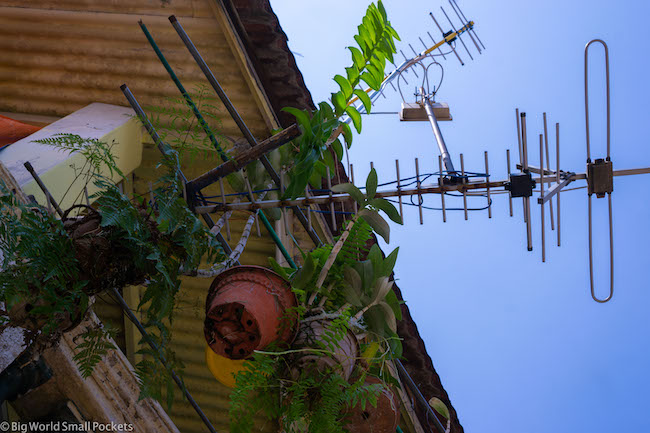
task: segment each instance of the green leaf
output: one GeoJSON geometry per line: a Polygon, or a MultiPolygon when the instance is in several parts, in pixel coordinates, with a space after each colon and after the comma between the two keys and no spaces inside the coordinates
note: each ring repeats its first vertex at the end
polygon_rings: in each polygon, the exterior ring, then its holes
{"type": "Polygon", "coordinates": [[[268,260],[271,267],[277,274],[284,278],[288,280],[288,276],[285,270],[276,260],[269,256],[268,260]]]}
{"type": "Polygon", "coordinates": [[[332,149],[335,151],[336,155],[338,161],[342,161],[344,153],[343,146],[338,138],[331,144],[332,149]]]}
{"type": "Polygon", "coordinates": [[[381,275],[386,276],[390,276],[393,271],[397,258],[399,250],[399,247],[398,247],[390,253],[384,260],[382,266],[381,275]]]}
{"type": "Polygon", "coordinates": [[[365,202],[365,197],[363,193],[354,185],[350,183],[345,183],[343,184],[339,184],[335,185],[331,188],[332,192],[339,193],[348,193],[361,207],[365,202]]]}
{"type": "Polygon", "coordinates": [[[383,254],[377,243],[373,244],[368,253],[367,258],[372,262],[373,266],[374,275],[378,277],[382,276],[383,260],[383,254]]]}
{"type": "Polygon", "coordinates": [[[343,289],[343,295],[347,303],[357,307],[362,307],[363,304],[361,300],[361,290],[357,288],[351,284],[344,284],[343,289]]]}
{"type": "Polygon", "coordinates": [[[318,104],[318,105],[321,112],[325,118],[329,119],[334,117],[334,113],[332,108],[328,102],[323,101],[318,104]]]}
{"type": "Polygon", "coordinates": [[[362,102],[366,112],[369,113],[371,112],[372,104],[372,102],[370,98],[367,93],[363,90],[359,89],[354,89],[354,93],[359,99],[362,102]]]}
{"type": "Polygon", "coordinates": [[[345,112],[345,110],[347,106],[347,101],[344,96],[342,92],[336,92],[331,95],[333,106],[334,104],[336,115],[338,116],[345,112]]]}
{"type": "Polygon", "coordinates": [[[370,205],[378,209],[383,211],[392,221],[398,224],[403,224],[402,219],[394,205],[390,202],[384,199],[380,198],[376,198],[369,201],[369,205],[370,205]]]}
{"type": "Polygon", "coordinates": [[[347,100],[349,99],[353,92],[352,86],[351,85],[349,81],[344,77],[340,75],[335,75],[334,79],[339,85],[343,94],[344,98],[347,100]]]}
{"type": "Polygon", "coordinates": [[[374,275],[372,263],[368,260],[363,260],[365,261],[358,262],[354,265],[354,269],[355,269],[361,278],[363,289],[371,289],[374,281],[374,275]]]}
{"type": "Polygon", "coordinates": [[[311,255],[307,255],[305,259],[304,263],[302,267],[296,274],[292,282],[292,286],[298,289],[304,289],[306,285],[310,282],[314,274],[315,270],[315,263],[311,255]]]}
{"type": "Polygon", "coordinates": [[[392,332],[397,332],[397,320],[394,312],[390,305],[385,302],[381,302],[377,305],[383,309],[385,316],[386,323],[392,332]]]}
{"type": "Polygon", "coordinates": [[[343,271],[344,276],[344,280],[350,285],[356,289],[362,290],[363,284],[361,277],[357,271],[353,267],[347,266],[343,271]]]}
{"type": "Polygon", "coordinates": [[[362,70],[365,66],[365,61],[364,57],[362,53],[358,48],[350,46],[351,47],[347,47],[351,52],[352,56],[353,64],[357,69],[357,71],[362,70]]]}
{"type": "Polygon", "coordinates": [[[304,111],[296,108],[290,107],[285,107],[281,110],[291,114],[295,117],[301,128],[306,136],[311,136],[312,134],[310,116],[304,111]]]}
{"type": "Polygon", "coordinates": [[[385,9],[381,0],[379,0],[377,6],[380,13],[382,17],[384,22],[388,21],[387,20],[387,14],[385,9]]]}
{"type": "Polygon", "coordinates": [[[373,229],[376,233],[382,237],[389,244],[390,228],[384,219],[379,215],[377,211],[366,209],[362,209],[359,214],[373,229]]]}
{"type": "Polygon", "coordinates": [[[372,168],[367,178],[366,183],[366,195],[369,200],[374,198],[377,188],[378,184],[377,171],[373,168],[372,168]]]}
{"type": "Polygon", "coordinates": [[[381,84],[380,82],[378,83],[374,75],[369,72],[365,72],[361,74],[361,79],[366,82],[367,85],[374,90],[380,89],[379,88],[381,84]]]}
{"type": "Polygon", "coordinates": [[[342,131],[344,138],[345,141],[347,145],[347,147],[349,150],[352,144],[353,138],[353,136],[352,131],[349,124],[345,123],[341,123],[342,131]]]}
{"type": "Polygon", "coordinates": [[[391,289],[393,285],[393,281],[390,281],[388,277],[384,276],[379,278],[378,278],[374,288],[373,289],[373,293],[371,299],[372,299],[371,303],[378,303],[383,301],[391,289]]]}
{"type": "Polygon", "coordinates": [[[388,305],[392,308],[397,320],[401,320],[402,319],[402,315],[400,306],[402,302],[398,299],[396,294],[395,294],[394,290],[391,290],[386,296],[385,300],[388,305]]]}
{"type": "Polygon", "coordinates": [[[450,419],[450,416],[449,411],[447,407],[440,399],[436,397],[432,397],[429,401],[429,405],[439,414],[446,418],[446,419],[450,419]]]}
{"type": "Polygon", "coordinates": [[[358,133],[360,133],[362,125],[361,126],[362,119],[361,121],[361,116],[357,109],[353,106],[348,106],[345,108],[345,112],[349,115],[352,120],[354,126],[358,133]]]}
{"type": "Polygon", "coordinates": [[[347,77],[352,86],[353,83],[354,84],[358,83],[360,72],[356,65],[353,65],[353,66],[345,68],[347,77]]]}

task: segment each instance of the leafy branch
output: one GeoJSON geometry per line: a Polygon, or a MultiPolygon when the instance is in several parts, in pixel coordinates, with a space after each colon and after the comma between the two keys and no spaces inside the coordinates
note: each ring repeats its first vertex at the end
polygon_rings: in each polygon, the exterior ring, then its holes
{"type": "Polygon", "coordinates": [[[370,4],[354,38],[359,47],[348,46],[352,57],[352,65],[346,68],[347,78],[340,75],[333,77],[341,89],[331,95],[331,103],[325,102],[318,103],[318,109],[313,112],[289,107],[282,109],[295,116],[303,132],[302,136],[294,141],[293,145],[296,150],[295,162],[291,170],[290,181],[284,196],[292,199],[302,195],[308,183],[315,187],[320,187],[322,180],[327,174],[327,166],[332,174],[336,172],[336,161],[342,160],[344,148],[337,136],[342,133],[348,149],[352,143],[352,132],[349,124],[340,121],[343,115],[349,116],[356,130],[360,133],[362,128],[361,115],[351,102],[355,97],[361,100],[367,112],[371,111],[371,100],[365,91],[356,87],[363,81],[373,90],[379,90],[384,77],[384,72],[387,60],[393,63],[393,55],[396,51],[394,40],[400,39],[388,20],[382,2],[378,1],[377,5],[370,4]],[[333,152],[326,150],[331,145],[333,152]]]}

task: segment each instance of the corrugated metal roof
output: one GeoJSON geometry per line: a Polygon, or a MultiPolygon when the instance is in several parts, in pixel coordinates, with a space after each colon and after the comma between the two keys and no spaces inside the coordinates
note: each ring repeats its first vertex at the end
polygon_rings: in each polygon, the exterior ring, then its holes
{"type": "MultiPolygon", "coordinates": [[[[102,102],[119,105],[128,105],[118,88],[126,82],[142,106],[157,106],[168,103],[168,98],[179,97],[178,91],[146,40],[137,23],[142,18],[170,63],[188,90],[207,82],[167,19],[167,15],[176,14],[208,64],[215,72],[224,89],[253,132],[264,138],[268,133],[267,126],[244,78],[210,5],[210,0],[160,2],[156,1],[121,1],[105,2],[97,0],[73,1],[32,1],[27,8],[24,2],[0,0],[0,111],[6,111],[57,116],[64,116],[92,102],[102,102]]],[[[224,115],[222,131],[230,135],[238,134],[235,123],[224,115]]]]}

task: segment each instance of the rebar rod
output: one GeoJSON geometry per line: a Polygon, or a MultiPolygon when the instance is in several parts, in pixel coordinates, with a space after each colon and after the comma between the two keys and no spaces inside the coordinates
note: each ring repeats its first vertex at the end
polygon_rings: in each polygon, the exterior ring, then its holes
{"type": "Polygon", "coordinates": [[[51,204],[54,208],[59,216],[63,218],[64,214],[58,204],[54,199],[49,191],[33,168],[33,167],[29,161],[24,163],[24,166],[30,174],[34,179],[37,184],[44,194],[45,195],[47,204],[51,204]]]}
{"type": "Polygon", "coordinates": [[[133,323],[154,352],[159,360],[169,372],[172,378],[201,419],[202,421],[211,433],[217,433],[217,431],[211,423],[196,401],[194,399],[174,370],[168,366],[168,363],[164,355],[160,349],[152,339],[141,323],[133,313],[128,305],[117,289],[113,288],[110,290],[129,319],[133,323]]]}
{"type": "Polygon", "coordinates": [[[213,146],[217,151],[224,162],[228,160],[228,157],[218,142],[213,132],[203,117],[190,95],[186,90],[171,67],[148,30],[145,24],[140,19],[139,24],[148,41],[152,47],[155,53],[182,95],[185,101],[192,111],[200,125],[208,136],[213,146]]]}
{"type": "MultiPolygon", "coordinates": [[[[169,20],[190,53],[210,84],[213,88],[242,133],[252,147],[257,146],[257,141],[233,105],[209,67],[196,48],[176,17],[172,15],[169,20]]],[[[300,209],[292,206],[292,210],[303,226],[312,240],[317,245],[321,245],[322,243],[318,235],[313,229],[300,209]]],[[[266,156],[262,156],[259,160],[265,168],[274,183],[279,187],[281,179],[266,156]]]]}
{"type": "Polygon", "coordinates": [[[423,408],[430,416],[434,420],[434,424],[437,430],[441,433],[446,433],[446,429],[441,423],[437,416],[405,368],[400,360],[396,359],[395,363],[398,369],[399,374],[405,379],[407,385],[415,396],[423,408]]]}
{"type": "MultiPolygon", "coordinates": [[[[131,106],[149,134],[159,150],[164,155],[166,155],[168,151],[165,144],[162,140],[132,93],[126,84],[123,84],[120,88],[131,106]]],[[[219,232],[215,236],[227,255],[231,254],[232,250],[226,241],[219,232]]],[[[210,229],[215,225],[212,219],[209,215],[203,215],[202,217],[210,229]]],[[[177,173],[185,184],[187,184],[187,179],[178,166],[177,168],[177,173]]],[[[197,192],[202,203],[207,203],[207,202],[199,190],[198,192],[197,192]]]]}

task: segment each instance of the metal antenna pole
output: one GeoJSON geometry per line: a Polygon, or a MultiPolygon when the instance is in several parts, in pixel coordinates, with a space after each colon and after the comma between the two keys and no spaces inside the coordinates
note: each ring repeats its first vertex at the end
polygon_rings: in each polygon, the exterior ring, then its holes
{"type": "Polygon", "coordinates": [[[455,170],[449,153],[434,113],[433,107],[430,101],[429,96],[424,94],[423,88],[421,86],[420,91],[429,122],[431,126],[442,157],[444,168],[449,173],[455,174],[455,170]]]}
{"type": "MultiPolygon", "coordinates": [[[[255,147],[258,143],[220,85],[218,81],[175,16],[171,15],[169,20],[190,53],[219,97],[222,102],[244,136],[251,146],[255,147]]],[[[291,207],[292,210],[299,220],[309,235],[313,242],[317,245],[321,245],[322,243],[318,235],[308,223],[307,219],[301,210],[297,207],[291,207]]],[[[279,188],[281,182],[279,176],[266,156],[262,156],[259,160],[265,168],[275,185],[279,188]]]]}

